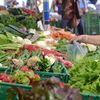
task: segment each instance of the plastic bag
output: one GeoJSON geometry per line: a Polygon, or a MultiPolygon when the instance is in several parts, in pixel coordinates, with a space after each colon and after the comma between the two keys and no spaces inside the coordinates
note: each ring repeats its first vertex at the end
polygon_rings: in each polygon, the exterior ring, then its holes
{"type": "Polygon", "coordinates": [[[68,59],[73,62],[75,62],[77,60],[81,59],[86,55],[88,51],[86,47],[82,47],[81,44],[77,43],[79,42],[75,42],[72,44],[67,44],[67,51],[68,59]]]}

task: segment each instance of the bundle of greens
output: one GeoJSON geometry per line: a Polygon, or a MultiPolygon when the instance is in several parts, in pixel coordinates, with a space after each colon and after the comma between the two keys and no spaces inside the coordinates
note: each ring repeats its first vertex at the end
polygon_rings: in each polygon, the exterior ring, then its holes
{"type": "Polygon", "coordinates": [[[0,64],[2,64],[2,66],[9,66],[11,62],[10,63],[11,57],[12,59],[15,55],[17,51],[17,49],[18,51],[20,47],[21,49],[21,44],[15,43],[14,38],[13,40],[13,35],[12,34],[8,32],[4,32],[3,34],[0,34],[0,64]]]}
{"type": "Polygon", "coordinates": [[[59,41],[58,39],[58,44],[56,46],[56,51],[60,52],[64,54],[68,53],[67,52],[67,45],[68,41],[65,39],[60,39],[59,41]]]}
{"type": "Polygon", "coordinates": [[[18,27],[22,25],[26,27],[28,29],[33,28],[34,29],[38,29],[37,26],[36,19],[33,17],[31,17],[27,16],[26,18],[20,21],[15,24],[14,25],[18,27]]]}
{"type": "Polygon", "coordinates": [[[58,61],[53,57],[45,56],[43,56],[41,51],[34,51],[30,52],[27,50],[22,50],[24,51],[18,50],[20,51],[16,54],[15,59],[12,59],[14,65],[12,65],[12,66],[17,68],[18,66],[18,68],[25,65],[31,69],[32,69],[35,71],[52,72],[55,73],[63,73],[64,68],[62,63],[58,61]]]}
{"type": "Polygon", "coordinates": [[[70,71],[70,76],[71,74],[70,78],[70,82],[69,82],[73,87],[77,87],[80,88],[81,92],[84,93],[99,95],[100,95],[100,49],[99,51],[88,54],[88,55],[78,62],[76,62],[74,66],[70,71]]]}
{"type": "Polygon", "coordinates": [[[12,15],[0,15],[0,23],[1,23],[7,26],[7,25],[16,23],[16,18],[12,15]]]}

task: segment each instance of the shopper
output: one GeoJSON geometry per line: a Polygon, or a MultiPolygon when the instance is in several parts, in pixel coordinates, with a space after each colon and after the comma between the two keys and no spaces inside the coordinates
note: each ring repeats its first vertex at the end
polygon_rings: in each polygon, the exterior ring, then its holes
{"type": "Polygon", "coordinates": [[[57,0],[53,0],[53,1],[50,11],[51,9],[51,12],[59,13],[58,12],[57,0]]]}
{"type": "Polygon", "coordinates": [[[76,41],[86,43],[97,45],[100,45],[100,35],[80,35],[78,36],[77,36],[71,40],[71,42],[76,41]]]}
{"type": "Polygon", "coordinates": [[[91,3],[95,5],[97,1],[98,0],[90,0],[91,3]]]}
{"type": "MultiPolygon", "coordinates": [[[[80,21],[77,28],[79,32],[79,36],[80,35],[84,34],[83,22],[83,18],[81,16],[80,21]]],[[[87,11],[87,5],[86,0],[80,0],[80,7],[83,11],[84,15],[87,11]]]]}
{"type": "MultiPolygon", "coordinates": [[[[63,6],[63,11],[62,11],[62,28],[65,28],[68,27],[68,28],[73,28],[71,24],[71,20],[69,20],[68,16],[66,16],[66,13],[70,13],[71,15],[70,17],[72,17],[72,15],[74,12],[73,10],[74,8],[73,6],[72,3],[74,0],[69,0],[69,3],[68,0],[63,0],[62,5],[63,6]],[[66,7],[66,6],[68,6],[66,7]],[[66,4],[67,3],[67,4],[66,4]]],[[[84,13],[86,13],[87,12],[87,4],[86,4],[86,0],[80,0],[80,5],[79,5],[81,9],[83,10],[84,13]]],[[[83,32],[83,23],[82,23],[82,17],[80,18],[80,21],[77,27],[78,31],[79,31],[79,34],[84,34],[84,32],[83,32]]],[[[71,19],[71,18],[70,19],[71,19]]]]}
{"type": "Polygon", "coordinates": [[[58,0],[58,14],[62,15],[62,0],[58,0]]]}

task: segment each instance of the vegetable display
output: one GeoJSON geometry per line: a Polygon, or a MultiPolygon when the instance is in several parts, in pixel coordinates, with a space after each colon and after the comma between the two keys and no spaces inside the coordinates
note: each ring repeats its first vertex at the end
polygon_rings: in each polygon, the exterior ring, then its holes
{"type": "Polygon", "coordinates": [[[67,45],[68,41],[65,39],[62,39],[58,40],[56,47],[56,51],[61,52],[64,54],[67,54],[67,45]]]}
{"type": "Polygon", "coordinates": [[[0,23],[4,24],[6,26],[10,24],[15,24],[16,22],[16,18],[12,15],[7,16],[9,15],[0,15],[0,23]]]}
{"type": "Polygon", "coordinates": [[[35,75],[33,71],[33,70],[28,69],[28,68],[24,66],[19,69],[12,72],[6,73],[0,73],[0,81],[2,82],[13,83],[17,83],[27,85],[32,85],[33,80],[40,80],[40,79],[39,75],[35,75]]]}
{"type": "Polygon", "coordinates": [[[99,51],[95,52],[89,54],[81,60],[75,64],[75,66],[71,69],[70,74],[71,75],[70,78],[70,83],[73,87],[77,87],[80,88],[80,91],[85,94],[87,93],[88,94],[100,95],[100,51],[98,50],[99,51]]]}
{"type": "MultiPolygon", "coordinates": [[[[7,99],[10,100],[14,100],[11,98],[16,97],[20,100],[82,100],[82,97],[80,97],[80,93],[84,95],[85,94],[92,94],[97,96],[100,95],[100,48],[90,44],[86,44],[82,43],[79,45],[87,49],[87,55],[84,57],[82,57],[80,52],[74,46],[70,46],[73,48],[68,48],[70,44],[70,40],[76,37],[76,35],[68,31],[65,31],[62,29],[53,27],[50,31],[40,31],[40,30],[37,25],[37,21],[42,19],[41,15],[37,15],[34,11],[24,8],[15,8],[11,9],[8,10],[12,14],[6,15],[0,15],[0,79],[1,85],[0,83],[1,88],[0,92],[2,92],[2,87],[6,90],[5,86],[10,86],[11,84],[11,89],[7,88],[9,93],[7,99]],[[23,89],[19,86],[23,87],[25,86],[32,87],[31,90],[23,89]],[[65,82],[65,83],[69,82],[67,85],[61,82],[65,82]],[[68,70],[70,73],[67,72],[67,68],[68,70]],[[17,88],[12,88],[14,86],[17,88]],[[52,78],[49,77],[55,76],[52,78]],[[58,79],[53,78],[57,77],[58,79]],[[16,86],[18,85],[19,87],[16,86]]],[[[0,97],[1,99],[1,95],[0,93],[0,97]]]]}
{"type": "Polygon", "coordinates": [[[23,25],[24,26],[28,29],[32,28],[35,29],[39,29],[37,28],[36,19],[33,17],[28,17],[30,16],[27,17],[24,19],[18,22],[16,25],[19,26],[23,25]]]}
{"type": "Polygon", "coordinates": [[[52,34],[50,34],[51,37],[55,39],[63,39],[70,40],[74,38],[75,36],[75,34],[70,33],[72,32],[59,31],[53,31],[52,34]]]}
{"type": "MultiPolygon", "coordinates": [[[[60,60],[58,60],[55,56],[51,55],[47,56],[42,55],[42,52],[40,51],[34,51],[30,52],[27,50],[23,50],[25,51],[18,51],[20,52],[16,53],[15,58],[12,59],[12,62],[10,66],[14,67],[15,68],[21,68],[22,66],[26,66],[34,70],[35,71],[51,72],[56,73],[63,73],[63,68],[60,60]]],[[[67,64],[68,66],[68,63],[67,64]]]]}

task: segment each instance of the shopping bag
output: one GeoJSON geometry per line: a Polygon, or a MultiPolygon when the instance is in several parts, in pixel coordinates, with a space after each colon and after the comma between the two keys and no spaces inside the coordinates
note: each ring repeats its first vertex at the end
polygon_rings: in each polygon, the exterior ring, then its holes
{"type": "Polygon", "coordinates": [[[72,61],[73,62],[74,62],[81,59],[85,56],[86,56],[87,52],[88,54],[88,49],[85,47],[84,47],[79,43],[75,41],[74,40],[73,44],[71,43],[67,44],[67,53],[68,59],[72,61]]]}

